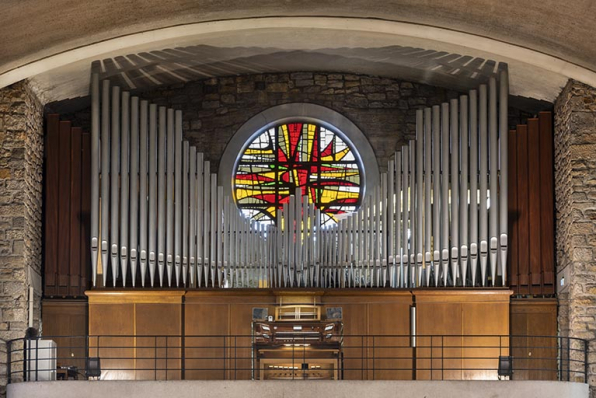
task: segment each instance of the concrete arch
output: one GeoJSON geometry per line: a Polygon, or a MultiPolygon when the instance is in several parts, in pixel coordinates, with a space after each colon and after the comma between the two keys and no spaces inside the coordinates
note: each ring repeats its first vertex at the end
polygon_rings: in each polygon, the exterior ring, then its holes
{"type": "MultiPolygon", "coordinates": [[[[200,42],[207,37],[224,36],[240,37],[250,35],[256,32],[270,31],[273,37],[279,29],[290,30],[294,29],[342,32],[356,39],[359,35],[374,34],[435,44],[435,49],[463,50],[473,54],[488,55],[499,61],[517,62],[536,70],[577,80],[596,87],[596,73],[591,69],[552,55],[525,47],[490,38],[449,29],[419,24],[362,18],[328,17],[264,17],[185,24],[125,35],[81,46],[48,56],[33,56],[34,61],[6,70],[0,76],[0,87],[28,78],[79,63],[80,67],[89,66],[90,61],[108,56],[170,46],[175,44],[200,42]]],[[[297,37],[298,45],[308,46],[308,43],[300,43],[300,37],[297,37]]],[[[515,90],[515,78],[513,78],[512,90],[515,90]]]]}

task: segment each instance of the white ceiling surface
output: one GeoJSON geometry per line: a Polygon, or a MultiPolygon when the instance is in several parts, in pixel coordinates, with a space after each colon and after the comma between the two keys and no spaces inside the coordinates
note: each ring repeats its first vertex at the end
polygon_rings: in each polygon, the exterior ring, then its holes
{"type": "MultiPolygon", "coordinates": [[[[422,68],[405,55],[387,53],[385,57],[378,55],[383,49],[398,46],[420,48],[493,60],[508,63],[510,72],[511,94],[548,101],[554,100],[569,78],[562,73],[558,73],[508,57],[498,56],[494,53],[430,39],[385,33],[336,29],[294,28],[290,30],[281,28],[256,28],[237,31],[210,32],[197,36],[162,40],[132,45],[116,51],[108,51],[88,57],[83,56],[79,61],[65,64],[34,76],[31,81],[45,102],[50,102],[87,95],[89,91],[90,66],[92,61],[113,58],[135,53],[196,45],[200,44],[204,49],[201,60],[193,65],[198,69],[203,65],[216,64],[225,66],[214,70],[206,67],[205,75],[217,75],[304,70],[362,73],[405,79],[460,89],[467,88],[451,84],[449,79],[444,79],[445,70],[422,68]],[[327,54],[337,56],[336,62],[331,62],[327,54]],[[246,60],[250,60],[250,68],[246,68],[246,60]]],[[[474,87],[473,80],[467,86],[474,87]]]]}
{"type": "MultiPolygon", "coordinates": [[[[299,51],[303,64],[310,59],[309,70],[337,71],[372,74],[402,78],[404,57],[371,58],[368,50],[394,46],[408,46],[505,62],[509,65],[512,94],[553,102],[568,78],[573,78],[596,86],[596,48],[593,44],[596,28],[596,2],[589,0],[568,0],[564,5],[555,0],[527,0],[522,3],[512,0],[388,0],[381,2],[365,0],[340,1],[286,0],[223,0],[216,2],[205,0],[109,0],[103,2],[91,2],[87,0],[29,0],[4,0],[0,17],[0,87],[30,77],[46,102],[77,97],[88,93],[90,65],[92,61],[148,51],[199,45],[228,49],[241,49],[242,58],[251,57],[253,72],[295,70],[290,66],[293,54],[281,55],[289,50],[299,51]],[[334,65],[319,56],[338,49],[342,62],[334,65]]],[[[207,54],[205,62],[224,62],[230,67],[213,74],[239,73],[240,58],[228,55],[223,59],[211,59],[207,54]]],[[[433,83],[435,70],[417,70],[416,65],[409,65],[408,79],[433,83]]]]}
{"type": "Polygon", "coordinates": [[[0,74],[43,58],[94,43],[141,32],[148,32],[169,27],[206,22],[263,18],[331,17],[391,21],[444,29],[492,39],[566,60],[596,72],[596,48],[594,44],[596,25],[596,3],[592,0],[420,0],[224,0],[107,0],[100,1],[82,0],[2,0],[0,10],[0,74]]]}

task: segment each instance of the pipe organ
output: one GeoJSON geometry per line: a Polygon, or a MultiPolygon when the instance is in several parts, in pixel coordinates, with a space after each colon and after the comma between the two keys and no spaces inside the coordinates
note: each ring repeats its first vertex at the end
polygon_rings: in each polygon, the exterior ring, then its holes
{"type": "Polygon", "coordinates": [[[508,76],[505,70],[478,88],[447,103],[416,111],[416,137],[398,150],[376,187],[368,187],[359,210],[341,217],[333,226],[321,226],[321,213],[299,190],[278,210],[275,224],[264,225],[241,215],[230,197],[224,196],[221,184],[231,183],[217,180],[203,154],[183,139],[181,112],[142,100],[92,75],[92,114],[91,245],[93,285],[98,285],[97,275],[102,275],[101,284],[161,287],[279,287],[361,288],[370,287],[406,288],[459,286],[463,287],[507,285],[508,214],[507,147],[508,76]]]}

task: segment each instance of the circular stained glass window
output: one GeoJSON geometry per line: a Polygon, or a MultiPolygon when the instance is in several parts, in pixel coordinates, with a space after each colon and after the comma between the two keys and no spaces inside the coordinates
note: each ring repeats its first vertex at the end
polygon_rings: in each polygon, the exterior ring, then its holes
{"type": "Polygon", "coordinates": [[[238,160],[233,178],[233,190],[236,203],[244,214],[260,222],[273,223],[276,218],[276,213],[299,188],[301,196],[305,196],[321,211],[323,224],[336,222],[340,215],[356,210],[361,201],[361,163],[357,154],[340,134],[320,125],[308,122],[293,122],[280,124],[267,129],[257,136],[245,147],[238,160]]]}

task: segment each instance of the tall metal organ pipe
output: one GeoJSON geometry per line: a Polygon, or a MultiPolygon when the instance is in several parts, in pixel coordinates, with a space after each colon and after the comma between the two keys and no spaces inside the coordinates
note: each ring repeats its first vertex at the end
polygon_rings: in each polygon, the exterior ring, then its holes
{"type": "Polygon", "coordinates": [[[277,213],[275,225],[266,226],[245,217],[225,195],[205,156],[183,139],[181,112],[144,101],[92,76],[91,266],[94,286],[101,271],[104,287],[111,273],[112,284],[125,286],[130,277],[133,286],[144,286],[148,279],[151,286],[216,287],[287,287],[364,288],[373,287],[412,288],[432,286],[495,286],[498,279],[505,285],[507,276],[507,117],[508,89],[507,72],[503,70],[477,89],[440,105],[418,110],[416,114],[416,138],[397,149],[377,187],[369,187],[358,210],[341,216],[335,225],[323,225],[323,216],[299,187],[277,213]]]}

